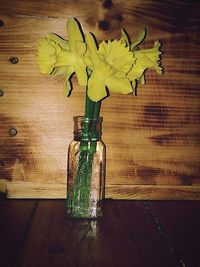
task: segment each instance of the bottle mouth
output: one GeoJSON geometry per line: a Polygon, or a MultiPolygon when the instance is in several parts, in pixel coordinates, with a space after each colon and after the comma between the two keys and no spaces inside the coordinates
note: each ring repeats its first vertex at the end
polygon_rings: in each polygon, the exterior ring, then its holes
{"type": "Polygon", "coordinates": [[[92,118],[83,116],[74,116],[73,119],[75,121],[80,121],[89,122],[93,121],[102,122],[103,121],[103,117],[92,118]]]}

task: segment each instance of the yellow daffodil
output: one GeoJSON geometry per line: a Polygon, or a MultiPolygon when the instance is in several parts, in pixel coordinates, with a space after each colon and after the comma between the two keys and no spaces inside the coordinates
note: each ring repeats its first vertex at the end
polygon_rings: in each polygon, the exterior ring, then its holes
{"type": "Polygon", "coordinates": [[[87,51],[85,57],[85,62],[89,67],[92,71],[91,76],[88,81],[88,96],[95,102],[100,100],[107,96],[107,92],[106,88],[108,88],[110,92],[113,92],[125,94],[131,93],[133,90],[130,82],[127,76],[127,72],[131,69],[133,62],[133,55],[121,40],[117,40],[111,41],[106,42],[104,41],[100,43],[99,49],[98,50],[94,39],[93,34],[87,34],[86,37],[87,51]]]}
{"type": "Polygon", "coordinates": [[[138,50],[134,51],[134,56],[136,59],[136,61],[132,69],[128,74],[129,79],[132,80],[144,78],[144,71],[149,68],[154,69],[157,73],[162,74],[163,70],[161,66],[160,65],[160,59],[161,51],[159,50],[161,45],[159,41],[157,41],[154,43],[154,47],[149,49],[138,50]]]}
{"type": "Polygon", "coordinates": [[[141,31],[135,41],[131,43],[129,36],[123,29],[121,40],[106,41],[102,41],[98,48],[94,38],[94,37],[91,33],[87,34],[85,40],[79,23],[75,18],[71,18],[67,23],[68,40],[65,40],[55,34],[49,33],[39,42],[37,55],[37,59],[40,70],[42,74],[65,75],[65,93],[68,95],[71,89],[71,84],[70,80],[73,74],[76,73],[79,85],[88,86],[88,95],[91,100],[96,102],[106,97],[108,92],[113,92],[125,94],[133,92],[136,86],[136,82],[138,79],[141,83],[145,82],[144,76],[145,70],[149,68],[153,69],[159,73],[163,71],[160,65],[160,57],[161,53],[160,48],[160,42],[156,41],[153,48],[140,50],[139,47],[146,35],[146,30],[144,29],[141,31]]]}
{"type": "Polygon", "coordinates": [[[65,75],[65,93],[68,94],[71,89],[70,79],[73,73],[75,72],[77,76],[79,84],[86,87],[87,82],[87,78],[86,67],[83,61],[83,55],[86,50],[86,46],[83,41],[83,37],[81,32],[80,27],[76,19],[72,18],[67,23],[68,41],[64,40],[60,37],[52,33],[48,34],[39,42],[37,55],[37,59],[40,70],[40,72],[44,74],[61,75],[65,75]]]}
{"type": "Polygon", "coordinates": [[[146,34],[146,29],[143,29],[139,34],[137,38],[134,42],[131,43],[129,37],[126,32],[122,29],[122,39],[121,37],[122,42],[126,43],[129,48],[133,53],[134,54],[135,62],[131,70],[128,74],[128,77],[131,81],[140,80],[141,83],[145,83],[144,73],[146,69],[150,68],[156,70],[158,74],[162,74],[163,70],[161,66],[160,65],[160,55],[162,54],[160,50],[159,50],[161,45],[159,41],[154,42],[154,47],[150,49],[139,50],[139,46],[145,38],[146,34]]]}
{"type": "MultiPolygon", "coordinates": [[[[64,40],[55,34],[51,33],[50,34],[46,34],[44,38],[42,38],[38,45],[37,56],[37,60],[39,67],[41,73],[46,74],[52,74],[52,72],[56,69],[54,68],[62,67],[63,65],[62,59],[67,51],[69,51],[69,46],[68,42],[64,40]],[[61,59],[61,63],[60,61],[59,59],[61,59]]],[[[65,62],[64,67],[66,64],[65,62]]]]}

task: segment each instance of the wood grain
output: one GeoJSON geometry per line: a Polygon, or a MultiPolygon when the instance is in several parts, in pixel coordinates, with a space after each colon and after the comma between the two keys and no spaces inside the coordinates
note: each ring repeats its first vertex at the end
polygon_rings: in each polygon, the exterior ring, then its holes
{"type": "Polygon", "coordinates": [[[63,77],[50,77],[39,74],[35,58],[36,47],[39,40],[46,32],[54,32],[67,39],[66,24],[67,19],[75,15],[81,23],[85,32],[90,31],[94,32],[99,40],[119,37],[122,26],[126,29],[133,40],[141,28],[146,27],[148,33],[144,47],[152,46],[153,40],[160,39],[163,44],[163,64],[165,68],[165,74],[161,76],[156,74],[152,71],[147,71],[147,83],[143,87],[139,86],[136,97],[116,95],[112,95],[104,101],[102,106],[103,126],[103,139],[107,147],[107,175],[106,184],[108,197],[121,198],[182,199],[200,199],[200,134],[200,89],[199,63],[200,53],[199,18],[200,4],[195,1],[119,1],[62,1],[21,1],[1,0],[0,5],[0,18],[4,23],[0,30],[0,88],[5,93],[0,98],[0,178],[8,183],[8,197],[39,197],[45,197],[50,189],[49,197],[65,197],[67,146],[72,138],[72,116],[83,114],[84,106],[84,89],[79,86],[74,78],[74,91],[69,99],[63,96],[63,77]],[[13,56],[19,59],[18,64],[11,64],[9,60],[13,56]],[[11,129],[17,129],[17,135],[10,136],[11,129]],[[19,185],[28,190],[23,192],[19,185]],[[40,191],[37,184],[41,186],[40,191]],[[53,193],[53,184],[55,188],[53,193]]]}
{"type": "MultiPolygon", "coordinates": [[[[143,185],[130,185],[132,184],[125,185],[117,184],[109,185],[109,183],[106,187],[106,192],[105,197],[109,199],[123,199],[142,200],[152,199],[157,200],[161,199],[176,200],[194,200],[199,198],[200,190],[200,186],[175,186],[143,185]]],[[[6,183],[7,188],[7,198],[24,198],[29,199],[34,196],[34,198],[53,199],[66,199],[66,183],[60,183],[58,184],[54,183],[34,182],[12,181],[6,183]]]]}

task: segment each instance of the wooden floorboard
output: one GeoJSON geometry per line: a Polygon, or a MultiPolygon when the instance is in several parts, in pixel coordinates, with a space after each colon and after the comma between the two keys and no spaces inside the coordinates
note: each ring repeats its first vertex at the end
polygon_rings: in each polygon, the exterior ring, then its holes
{"type": "Polygon", "coordinates": [[[168,267],[179,266],[159,234],[148,214],[145,207],[141,201],[105,201],[104,216],[98,222],[72,221],[66,218],[65,200],[48,200],[39,202],[29,233],[19,260],[16,266],[25,267],[55,266],[90,267],[118,267],[127,266],[144,267],[148,266],[157,267],[168,267]]]}
{"type": "Polygon", "coordinates": [[[31,217],[35,206],[36,201],[32,200],[27,201],[21,200],[0,200],[0,266],[5,267],[9,267],[14,265],[17,260],[22,248],[26,234],[29,229],[31,217]]]}
{"type": "Polygon", "coordinates": [[[104,215],[99,221],[86,221],[70,220],[66,214],[66,205],[64,200],[0,200],[0,267],[7,267],[106,267],[150,267],[199,267],[199,242],[200,232],[199,228],[200,222],[200,201],[146,201],[106,200],[104,206],[104,215]]]}
{"type": "Polygon", "coordinates": [[[165,237],[167,237],[173,245],[176,251],[182,258],[184,262],[187,267],[199,267],[200,265],[199,255],[200,247],[199,243],[200,237],[200,201],[150,201],[149,203],[154,215],[154,219],[157,217],[161,226],[164,230],[165,237]]]}

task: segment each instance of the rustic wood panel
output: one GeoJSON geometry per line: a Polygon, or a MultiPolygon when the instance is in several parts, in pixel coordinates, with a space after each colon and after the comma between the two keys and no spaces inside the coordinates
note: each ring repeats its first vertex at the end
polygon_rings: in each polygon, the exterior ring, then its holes
{"type": "Polygon", "coordinates": [[[20,258],[16,265],[21,267],[26,266],[70,266],[93,267],[102,266],[106,267],[129,266],[173,266],[177,266],[176,260],[170,252],[151,222],[142,203],[136,201],[132,202],[124,201],[125,202],[106,201],[104,208],[104,216],[98,221],[90,221],[70,220],[66,217],[64,201],[57,201],[40,201],[29,232],[20,258]]]}
{"type": "Polygon", "coordinates": [[[200,223],[200,201],[178,201],[174,202],[168,201],[150,201],[150,205],[155,215],[159,220],[161,224],[164,228],[170,239],[173,243],[177,249],[177,251],[181,254],[186,266],[190,266],[194,267],[199,265],[199,244],[198,240],[200,236],[200,231],[199,227],[200,223]]]}
{"type": "Polygon", "coordinates": [[[151,46],[154,39],[160,39],[163,44],[163,64],[165,68],[165,74],[161,76],[149,71],[147,75],[147,85],[138,88],[137,97],[113,95],[104,101],[102,108],[102,116],[104,117],[103,138],[107,146],[107,196],[115,198],[149,198],[200,199],[199,189],[200,185],[200,140],[199,129],[200,118],[199,61],[200,55],[199,30],[200,20],[198,15],[200,10],[200,4],[193,1],[72,1],[20,1],[0,0],[0,18],[1,22],[0,33],[0,87],[1,91],[0,104],[0,177],[7,184],[8,196],[13,197],[27,197],[46,197],[49,189],[51,197],[65,197],[67,145],[72,138],[72,116],[83,114],[84,104],[84,90],[78,86],[74,79],[74,90],[70,98],[63,98],[63,77],[49,77],[40,75],[36,63],[35,56],[37,41],[47,32],[55,32],[62,36],[67,38],[65,25],[68,18],[76,16],[82,24],[84,31],[93,31],[99,40],[120,36],[121,27],[125,27],[133,38],[142,27],[146,26],[148,34],[144,47],[151,46]],[[18,57],[18,63],[13,65],[10,61],[10,57],[18,57]],[[38,191],[38,184],[42,186],[38,191]],[[55,192],[51,191],[55,185],[55,192]],[[17,134],[11,135],[16,130],[17,134]]]}

